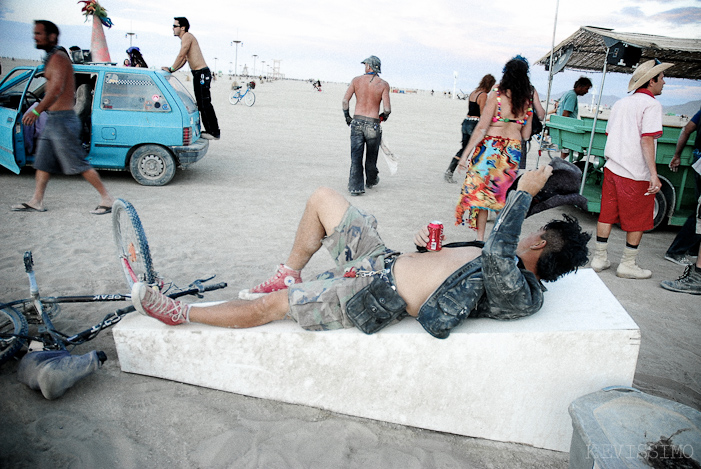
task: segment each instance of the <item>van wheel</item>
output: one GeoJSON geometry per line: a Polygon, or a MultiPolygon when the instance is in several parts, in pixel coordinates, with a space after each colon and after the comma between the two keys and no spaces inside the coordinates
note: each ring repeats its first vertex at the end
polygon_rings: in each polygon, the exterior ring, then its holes
{"type": "Polygon", "coordinates": [[[165,185],[171,181],[175,174],[176,167],[174,159],[170,152],[162,147],[155,145],[145,145],[136,149],[133,153],[130,162],[130,171],[134,179],[141,185],[154,186],[161,186],[165,185]]]}

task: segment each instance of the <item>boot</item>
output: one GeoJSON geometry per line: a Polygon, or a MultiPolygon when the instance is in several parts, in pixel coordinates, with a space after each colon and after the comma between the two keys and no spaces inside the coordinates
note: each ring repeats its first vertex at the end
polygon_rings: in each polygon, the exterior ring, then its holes
{"type": "Polygon", "coordinates": [[[453,176],[453,172],[449,170],[446,170],[445,174],[444,172],[444,178],[446,182],[451,183],[456,183],[456,182],[453,176]]]}
{"type": "Polygon", "coordinates": [[[616,272],[617,276],[622,278],[637,279],[646,279],[652,277],[652,271],[640,268],[636,263],[636,258],[638,254],[638,249],[632,249],[625,246],[621,260],[616,272]]]}
{"type": "Polygon", "coordinates": [[[685,270],[683,275],[674,281],[665,281],[661,282],[661,286],[666,289],[671,291],[687,293],[698,295],[701,295],[701,270],[693,265],[688,265],[685,270]]]}
{"type": "Polygon", "coordinates": [[[596,272],[600,272],[610,267],[610,262],[607,258],[607,242],[597,242],[596,243],[594,255],[590,265],[592,269],[596,272]]]}

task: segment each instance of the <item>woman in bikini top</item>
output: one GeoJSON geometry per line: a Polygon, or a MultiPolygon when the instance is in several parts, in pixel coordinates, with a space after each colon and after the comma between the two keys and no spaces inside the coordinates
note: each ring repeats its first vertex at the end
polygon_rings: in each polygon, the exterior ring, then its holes
{"type": "Polygon", "coordinates": [[[492,122],[496,123],[497,122],[512,122],[521,125],[525,126],[528,120],[533,113],[533,105],[532,101],[529,102],[529,106],[525,117],[521,119],[515,119],[505,118],[501,116],[501,98],[499,88],[495,87],[493,90],[496,94],[497,108],[496,115],[492,117],[492,122]]]}
{"type": "Polygon", "coordinates": [[[532,86],[528,77],[528,66],[526,60],[517,56],[509,61],[504,68],[504,74],[500,82],[489,94],[478,124],[474,130],[460,160],[458,167],[465,171],[467,165],[467,161],[472,155],[476,147],[486,136],[499,137],[516,141],[527,140],[530,136],[532,121],[529,117],[533,114],[532,91],[532,86]]]}

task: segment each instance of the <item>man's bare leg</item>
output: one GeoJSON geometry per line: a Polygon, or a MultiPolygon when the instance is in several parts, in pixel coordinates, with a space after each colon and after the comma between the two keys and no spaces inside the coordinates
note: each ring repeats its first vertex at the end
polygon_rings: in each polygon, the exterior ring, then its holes
{"type": "Polygon", "coordinates": [[[114,202],[114,198],[110,194],[102,182],[100,177],[96,170],[91,168],[91,169],[84,171],[81,175],[97,190],[101,197],[100,206],[105,207],[112,207],[114,202]]]}
{"type": "MultiPolygon", "coordinates": [[[[43,200],[44,196],[50,177],[50,173],[40,170],[35,170],[35,190],[32,199],[26,204],[31,207],[40,211],[43,211],[43,200]]],[[[17,208],[21,208],[21,204],[13,207],[13,209],[17,208]]]]}
{"type": "MultiPolygon", "coordinates": [[[[341,194],[331,189],[323,187],[316,190],[309,198],[297,229],[294,242],[286,263],[288,267],[301,271],[321,246],[321,240],[332,233],[341,222],[350,204],[341,194]]],[[[253,327],[284,318],[289,310],[288,291],[278,290],[251,301],[245,300],[234,300],[217,305],[206,307],[191,307],[189,315],[189,321],[222,327],[237,328],[253,327]]]]}
{"type": "MultiPolygon", "coordinates": [[[[288,292],[284,290],[273,291],[252,301],[242,300],[234,300],[214,306],[198,307],[189,307],[178,301],[172,300],[150,289],[147,285],[139,283],[132,290],[132,302],[139,311],[169,324],[178,324],[184,322],[187,316],[190,322],[196,322],[220,327],[243,328],[253,327],[284,318],[289,310],[288,292]]],[[[301,270],[321,246],[321,240],[332,233],[341,222],[346,211],[350,204],[342,195],[332,189],[321,188],[316,190],[308,200],[297,230],[293,246],[287,261],[289,267],[301,270]]]]}
{"type": "Polygon", "coordinates": [[[340,224],[346,211],[350,204],[340,193],[325,187],[320,187],[308,199],[304,212],[298,226],[294,242],[286,263],[288,267],[297,270],[302,270],[313,256],[321,247],[321,240],[334,232],[335,228],[340,224]]]}
{"type": "Polygon", "coordinates": [[[234,300],[214,306],[199,307],[195,306],[190,308],[189,321],[215,326],[231,328],[248,328],[266,324],[273,321],[283,319],[289,310],[288,292],[284,290],[279,290],[252,301],[242,300],[234,300]]]}

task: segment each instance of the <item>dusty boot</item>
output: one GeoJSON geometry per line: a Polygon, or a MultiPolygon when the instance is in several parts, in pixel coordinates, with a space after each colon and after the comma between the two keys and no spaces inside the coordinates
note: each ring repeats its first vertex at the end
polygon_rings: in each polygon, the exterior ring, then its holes
{"type": "Polygon", "coordinates": [[[652,277],[652,271],[640,268],[636,263],[636,258],[638,254],[638,249],[632,249],[628,247],[625,247],[621,260],[616,272],[617,276],[622,278],[637,279],[646,279],[652,277]]]}
{"type": "Polygon", "coordinates": [[[596,243],[594,255],[590,265],[592,269],[596,272],[600,272],[610,267],[610,262],[607,258],[607,242],[597,242],[596,243]]]}
{"type": "Polygon", "coordinates": [[[454,183],[458,182],[454,179],[453,174],[453,172],[449,170],[445,170],[447,171],[444,174],[444,178],[446,182],[450,183],[454,183]]]}

